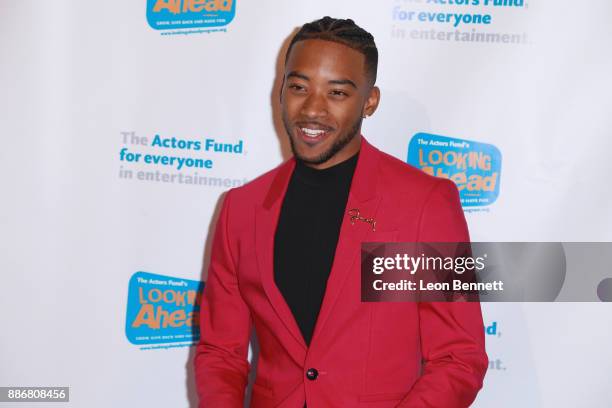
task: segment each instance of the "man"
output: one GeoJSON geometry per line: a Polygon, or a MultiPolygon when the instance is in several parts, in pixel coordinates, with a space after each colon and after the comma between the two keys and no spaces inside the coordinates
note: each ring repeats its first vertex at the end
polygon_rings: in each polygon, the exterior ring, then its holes
{"type": "Polygon", "coordinates": [[[479,303],[360,303],[360,243],[378,241],[464,242],[470,239],[455,185],[450,181],[431,177],[374,148],[360,134],[362,119],[375,113],[381,94],[375,85],[378,53],[372,36],[351,21],[326,18],[304,25],[291,41],[287,54],[281,95],[282,117],[295,157],[243,187],[230,190],[224,200],[214,236],[211,262],[201,310],[201,339],[195,355],[196,382],[202,408],[242,407],[250,364],[247,360],[248,343],[254,325],[260,346],[257,374],[252,393],[251,407],[321,408],[326,407],[468,407],[480,389],[488,362],[484,347],[484,331],[479,303]],[[351,223],[350,210],[358,211],[361,219],[351,223]]]}

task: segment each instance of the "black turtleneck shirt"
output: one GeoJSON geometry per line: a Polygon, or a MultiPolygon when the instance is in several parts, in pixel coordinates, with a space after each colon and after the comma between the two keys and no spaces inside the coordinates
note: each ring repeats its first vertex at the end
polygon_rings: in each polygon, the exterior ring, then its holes
{"type": "Polygon", "coordinates": [[[297,158],[295,169],[291,177],[281,209],[275,236],[274,249],[274,274],[275,282],[292,312],[305,340],[306,344],[310,344],[331,269],[338,240],[341,224],[344,216],[351,182],[358,157],[358,153],[350,158],[327,169],[319,170],[307,166],[297,158]]]}

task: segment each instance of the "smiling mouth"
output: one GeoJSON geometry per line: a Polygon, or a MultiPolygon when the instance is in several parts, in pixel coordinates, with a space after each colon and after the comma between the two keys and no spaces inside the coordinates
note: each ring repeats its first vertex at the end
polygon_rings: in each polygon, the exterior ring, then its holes
{"type": "Polygon", "coordinates": [[[318,143],[324,139],[325,139],[327,135],[334,130],[330,128],[324,128],[320,126],[307,126],[309,125],[299,126],[298,124],[297,129],[298,136],[306,143],[312,145],[318,143]]]}

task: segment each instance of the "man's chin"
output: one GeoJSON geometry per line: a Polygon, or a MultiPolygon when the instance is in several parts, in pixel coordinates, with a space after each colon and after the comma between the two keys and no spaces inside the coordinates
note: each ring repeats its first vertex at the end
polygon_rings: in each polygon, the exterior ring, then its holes
{"type": "Polygon", "coordinates": [[[293,153],[296,158],[297,159],[305,163],[312,165],[320,165],[326,163],[330,159],[328,151],[324,150],[314,149],[310,151],[305,151],[302,149],[293,149],[293,153]]]}
{"type": "Polygon", "coordinates": [[[304,154],[300,152],[295,152],[294,150],[294,156],[301,161],[308,164],[317,165],[323,164],[326,160],[323,154],[304,154]]]}
{"type": "Polygon", "coordinates": [[[316,144],[312,145],[299,140],[292,140],[291,146],[294,156],[302,161],[308,163],[317,164],[327,151],[320,144],[316,144]]]}

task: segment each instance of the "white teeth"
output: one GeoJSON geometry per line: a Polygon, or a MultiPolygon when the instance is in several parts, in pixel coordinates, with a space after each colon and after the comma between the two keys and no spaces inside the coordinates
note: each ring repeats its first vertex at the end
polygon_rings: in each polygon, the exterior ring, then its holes
{"type": "Polygon", "coordinates": [[[308,136],[313,137],[315,137],[325,132],[324,130],[320,130],[304,128],[301,128],[302,132],[308,136]]]}

